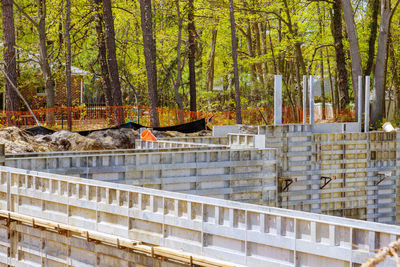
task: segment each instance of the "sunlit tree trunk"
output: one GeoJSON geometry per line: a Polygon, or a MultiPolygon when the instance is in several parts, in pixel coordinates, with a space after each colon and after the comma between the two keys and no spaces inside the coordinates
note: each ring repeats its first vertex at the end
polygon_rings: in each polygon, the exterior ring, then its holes
{"type": "Polygon", "coordinates": [[[230,19],[231,29],[232,54],[233,65],[234,73],[235,98],[236,108],[236,121],[237,125],[242,123],[241,108],[240,90],[239,79],[238,67],[237,56],[237,46],[236,33],[235,24],[234,9],[233,0],[229,0],[230,19]]]}
{"type": "Polygon", "coordinates": [[[190,110],[193,111],[197,111],[197,107],[196,84],[196,79],[195,60],[196,46],[195,33],[196,35],[194,20],[194,0],[189,0],[188,3],[188,31],[189,53],[189,84],[190,90],[189,88],[190,94],[190,110]]]}
{"type": "MultiPolygon", "coordinates": [[[[4,48],[3,53],[5,65],[5,71],[11,81],[15,85],[17,85],[16,53],[15,44],[15,32],[13,10],[12,0],[1,0],[2,15],[3,29],[3,44],[4,48]]],[[[5,91],[3,95],[6,99],[5,101],[6,105],[5,109],[10,111],[14,111],[18,110],[18,96],[16,92],[8,79],[5,79],[5,91]]],[[[10,120],[7,122],[11,122],[10,120]]]]}
{"type": "Polygon", "coordinates": [[[153,126],[158,128],[159,124],[157,112],[157,103],[158,99],[157,88],[157,81],[156,58],[156,50],[155,43],[153,37],[152,21],[152,17],[151,0],[140,0],[141,20],[141,25],[142,29],[144,50],[145,62],[147,73],[149,100],[151,110],[150,114],[153,126]]]}
{"type": "Polygon", "coordinates": [[[102,80],[101,81],[105,98],[105,102],[107,106],[113,106],[112,94],[111,83],[108,70],[107,62],[107,58],[106,45],[104,37],[103,26],[102,4],[101,0],[93,0],[94,7],[95,25],[97,36],[97,44],[98,48],[99,60],[101,71],[102,80]]]}

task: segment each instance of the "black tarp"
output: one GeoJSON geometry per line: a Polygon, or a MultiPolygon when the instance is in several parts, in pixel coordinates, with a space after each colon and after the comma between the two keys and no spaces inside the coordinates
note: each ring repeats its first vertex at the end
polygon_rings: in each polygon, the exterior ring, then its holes
{"type": "MultiPolygon", "coordinates": [[[[156,127],[152,130],[161,131],[175,131],[183,133],[193,133],[198,132],[204,130],[209,130],[206,124],[206,119],[204,118],[199,120],[183,124],[173,126],[163,127],[156,127]]],[[[125,123],[120,125],[108,128],[99,129],[86,131],[78,131],[79,135],[86,136],[93,132],[109,130],[110,129],[119,129],[124,128],[137,130],[141,128],[150,128],[136,123],[131,122],[125,123]]],[[[42,135],[51,134],[56,131],[40,126],[29,128],[24,131],[31,135],[42,135]]]]}
{"type": "Polygon", "coordinates": [[[173,126],[163,127],[154,127],[153,130],[160,131],[175,131],[183,133],[193,133],[198,132],[204,130],[208,130],[208,127],[207,127],[205,118],[199,120],[183,124],[173,126]]]}
{"type": "Polygon", "coordinates": [[[52,134],[56,131],[43,127],[44,126],[36,126],[31,128],[25,129],[25,132],[33,136],[38,135],[45,135],[52,134]]]}

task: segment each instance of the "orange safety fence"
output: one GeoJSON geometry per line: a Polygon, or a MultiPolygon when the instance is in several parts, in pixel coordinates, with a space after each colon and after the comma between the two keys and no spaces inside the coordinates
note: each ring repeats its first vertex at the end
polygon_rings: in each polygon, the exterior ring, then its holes
{"type": "MultiPolygon", "coordinates": [[[[72,130],[90,130],[110,127],[120,123],[134,122],[143,125],[148,126],[152,125],[150,117],[150,108],[145,106],[124,106],[116,107],[94,106],[80,106],[70,108],[64,107],[60,107],[49,109],[41,109],[32,111],[42,125],[56,130],[63,129],[67,129],[67,120],[70,113],[72,125],[72,130]]],[[[231,125],[236,124],[236,111],[218,112],[196,112],[166,108],[158,108],[157,111],[160,127],[171,126],[189,122],[204,118],[209,119],[209,125],[231,125]]],[[[28,111],[0,111],[0,124],[3,126],[15,126],[23,128],[31,127],[36,125],[34,118],[28,111]]],[[[274,112],[273,107],[265,107],[246,110],[241,111],[242,119],[242,124],[255,125],[265,125],[265,121],[269,124],[273,124],[273,120],[274,112]]],[[[303,111],[301,107],[290,106],[282,108],[282,123],[286,124],[303,122],[303,111]]],[[[326,111],[327,117],[323,122],[348,121],[355,121],[354,111],[346,110],[333,110],[331,109],[326,111]]],[[[320,110],[316,113],[316,122],[321,121],[322,111],[320,110]]]]}

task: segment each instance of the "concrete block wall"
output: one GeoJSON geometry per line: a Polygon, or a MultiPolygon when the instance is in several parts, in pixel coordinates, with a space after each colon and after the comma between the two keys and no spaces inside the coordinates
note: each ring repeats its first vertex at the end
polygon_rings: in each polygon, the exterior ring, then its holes
{"type": "Polygon", "coordinates": [[[265,135],[242,134],[228,134],[229,146],[232,148],[265,148],[265,135]]]}
{"type": "Polygon", "coordinates": [[[182,142],[194,143],[209,144],[228,145],[229,143],[228,137],[226,135],[221,137],[213,136],[205,136],[185,137],[177,137],[165,138],[161,138],[159,139],[165,141],[182,142]]]}
{"type": "Polygon", "coordinates": [[[259,126],[259,134],[266,134],[266,147],[277,147],[279,168],[278,179],[282,177],[297,178],[297,182],[291,184],[288,191],[282,192],[283,183],[278,183],[278,205],[282,207],[360,219],[394,224],[400,220],[396,212],[400,208],[399,201],[396,197],[399,180],[396,163],[399,138],[397,133],[372,132],[366,133],[342,133],[312,134],[309,125],[283,125],[279,126],[259,126]],[[324,186],[324,177],[333,177],[337,177],[324,186]]]}
{"type": "Polygon", "coordinates": [[[251,149],[229,150],[209,148],[206,150],[192,150],[159,152],[155,150],[151,153],[95,154],[75,153],[71,155],[48,154],[43,157],[11,157],[6,159],[6,166],[70,175],[91,179],[122,183],[164,190],[184,192],[199,195],[213,196],[219,198],[271,205],[276,205],[276,149],[251,149]]]}
{"type": "Polygon", "coordinates": [[[136,141],[135,139],[135,148],[140,149],[154,149],[175,148],[218,148],[225,149],[229,148],[227,145],[209,144],[189,142],[180,142],[163,140],[151,141],[146,141],[137,139],[136,141]]]}
{"type": "MultiPolygon", "coordinates": [[[[253,266],[351,266],[363,263],[367,257],[374,255],[376,249],[381,248],[400,237],[400,227],[331,216],[281,209],[217,199],[95,181],[5,167],[0,167],[0,208],[6,210],[86,229],[131,239],[197,254],[238,264],[253,266]]],[[[36,256],[30,256],[29,245],[36,246],[36,250],[49,246],[38,238],[38,233],[31,232],[21,240],[26,244],[27,260],[39,260],[36,256]]],[[[10,246],[10,240],[5,238],[6,234],[0,232],[0,246],[10,246]]],[[[93,254],[93,247],[85,247],[89,256],[93,254]]],[[[385,263],[389,266],[395,263],[389,258],[385,263]]],[[[44,259],[51,258],[51,254],[43,255],[44,259]]]]}
{"type": "Polygon", "coordinates": [[[55,231],[46,230],[39,227],[35,228],[29,225],[11,222],[10,226],[6,226],[4,221],[0,225],[0,264],[4,266],[49,266],[53,267],[62,266],[116,266],[120,267],[139,266],[146,266],[151,267],[155,266],[166,267],[183,267],[185,265],[174,262],[170,262],[149,256],[105,244],[99,244],[95,242],[90,242],[83,238],[72,236],[64,235],[55,231]]]}

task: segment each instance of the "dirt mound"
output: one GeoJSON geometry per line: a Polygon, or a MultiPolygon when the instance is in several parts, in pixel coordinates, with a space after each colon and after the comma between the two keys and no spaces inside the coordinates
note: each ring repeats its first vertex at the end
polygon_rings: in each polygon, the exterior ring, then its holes
{"type": "MultiPolygon", "coordinates": [[[[125,128],[119,129],[110,129],[102,131],[97,131],[92,133],[85,137],[77,133],[62,130],[52,134],[31,136],[24,131],[16,127],[8,127],[6,128],[0,129],[0,143],[5,144],[5,149],[6,153],[48,152],[57,151],[65,151],[74,150],[78,151],[91,150],[114,149],[127,149],[135,147],[135,140],[141,137],[138,132],[134,130],[125,128]]],[[[157,138],[195,136],[201,136],[210,135],[211,131],[203,131],[191,134],[183,134],[178,132],[168,131],[170,132],[153,131],[153,132],[157,138]]]]}
{"type": "Polygon", "coordinates": [[[122,148],[126,149],[135,147],[135,140],[140,138],[139,134],[136,130],[127,129],[121,128],[123,129],[119,129],[111,130],[111,129],[103,131],[97,131],[92,133],[87,136],[88,139],[94,140],[97,144],[101,145],[103,149],[109,149],[122,148]]]}

